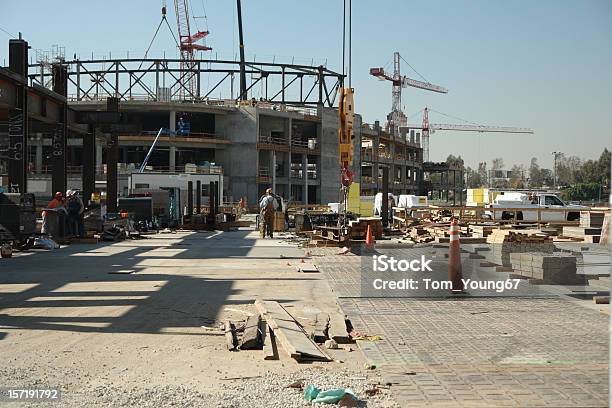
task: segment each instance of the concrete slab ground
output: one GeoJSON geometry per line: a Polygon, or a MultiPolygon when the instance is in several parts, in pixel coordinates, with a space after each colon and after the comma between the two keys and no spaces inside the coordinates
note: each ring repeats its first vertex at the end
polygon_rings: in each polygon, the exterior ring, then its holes
{"type": "MultiPolygon", "coordinates": [[[[244,320],[247,313],[257,312],[252,303],[258,298],[281,301],[297,318],[306,321],[321,311],[338,312],[336,300],[322,274],[299,274],[297,267],[305,252],[280,239],[261,240],[256,232],[247,229],[229,232],[185,232],[151,235],[146,239],[94,245],[74,245],[53,251],[35,251],[0,260],[0,370],[1,386],[26,387],[61,387],[63,394],[62,406],[253,406],[254,398],[262,406],[301,406],[305,404],[299,391],[283,387],[298,378],[321,382],[320,386],[351,386],[362,392],[372,374],[363,368],[364,360],[360,352],[332,351],[338,362],[299,365],[282,353],[279,361],[264,361],[262,351],[227,352],[222,331],[202,327],[213,327],[225,319],[244,320]]],[[[368,406],[395,406],[391,399],[379,395],[371,398],[368,406]]]]}
{"type": "MultiPolygon", "coordinates": [[[[598,310],[609,306],[568,297],[566,289],[554,291],[542,285],[537,292],[520,291],[524,295],[467,297],[455,299],[398,297],[392,298],[362,296],[360,289],[362,274],[360,257],[352,254],[339,256],[331,249],[319,249],[314,252],[315,262],[326,276],[343,309],[358,332],[383,337],[380,341],[357,341],[370,363],[376,365],[385,381],[393,384],[391,388],[400,406],[471,407],[511,406],[516,407],[608,407],[608,315],[598,310]]],[[[414,251],[379,249],[379,254],[393,255],[398,259],[410,259],[414,251]]],[[[486,271],[477,271],[484,276],[489,276],[486,271]]]]}

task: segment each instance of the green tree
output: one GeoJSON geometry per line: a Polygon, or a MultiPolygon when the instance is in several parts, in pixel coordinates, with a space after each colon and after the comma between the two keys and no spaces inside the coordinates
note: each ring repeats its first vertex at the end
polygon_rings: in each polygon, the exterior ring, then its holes
{"type": "Polygon", "coordinates": [[[526,187],[524,176],[525,171],[524,166],[520,165],[514,165],[511,170],[510,178],[509,183],[510,188],[517,189],[522,189],[526,187]]]}
{"type": "Polygon", "coordinates": [[[489,181],[488,177],[487,166],[486,162],[482,162],[478,164],[478,169],[477,173],[479,182],[480,182],[480,186],[484,187],[489,185],[489,181]]]}
{"type": "Polygon", "coordinates": [[[540,187],[542,184],[542,175],[541,170],[536,157],[533,157],[531,160],[528,175],[528,186],[531,188],[540,187]]]}
{"type": "Polygon", "coordinates": [[[610,187],[611,173],[611,167],[612,153],[605,148],[600,157],[598,162],[599,172],[600,176],[599,183],[605,186],[610,187]]]}
{"type": "Polygon", "coordinates": [[[459,156],[457,156],[451,155],[447,156],[446,163],[450,166],[461,168],[464,168],[464,161],[459,154],[459,156]]]}

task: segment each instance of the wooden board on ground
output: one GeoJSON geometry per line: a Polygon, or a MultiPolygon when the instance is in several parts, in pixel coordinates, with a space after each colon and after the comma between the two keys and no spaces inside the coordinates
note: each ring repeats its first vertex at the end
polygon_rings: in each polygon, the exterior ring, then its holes
{"type": "Polygon", "coordinates": [[[307,273],[318,273],[319,271],[315,264],[310,263],[300,263],[298,267],[298,272],[307,273]]]}
{"type": "Polygon", "coordinates": [[[593,299],[594,303],[597,304],[609,304],[610,298],[609,296],[594,296],[593,299]]]}
{"type": "Polygon", "coordinates": [[[236,334],[236,330],[234,324],[230,321],[228,320],[224,322],[224,328],[226,343],[227,347],[229,351],[235,350],[238,343],[236,334]]]}
{"type": "MultiPolygon", "coordinates": [[[[463,244],[483,244],[487,242],[487,239],[482,237],[460,237],[460,243],[463,244]]],[[[435,238],[435,242],[440,243],[449,243],[450,239],[450,237],[442,237],[438,236],[435,238]]]]}
{"type": "Polygon", "coordinates": [[[347,331],[346,326],[345,316],[339,313],[331,313],[330,318],[329,337],[334,340],[339,344],[345,344],[351,342],[350,338],[347,331]]]}
{"type": "Polygon", "coordinates": [[[612,228],[611,213],[607,213],[604,218],[602,227],[601,232],[601,237],[600,242],[599,240],[600,245],[607,245],[608,243],[609,238],[610,234],[610,228],[612,228]]]}
{"type": "Polygon", "coordinates": [[[258,348],[261,344],[260,321],[261,319],[259,315],[250,315],[247,320],[244,331],[240,343],[240,349],[249,349],[258,348]]]}
{"type": "Polygon", "coordinates": [[[322,312],[316,315],[314,328],[312,333],[312,337],[316,343],[322,343],[329,339],[330,316],[326,313],[322,312]]]}
{"type": "Polygon", "coordinates": [[[274,332],[276,339],[278,339],[289,356],[299,361],[304,360],[331,361],[333,360],[311,340],[301,327],[289,313],[277,301],[265,301],[257,300],[255,304],[259,311],[265,319],[274,332]]]}
{"type": "Polygon", "coordinates": [[[260,322],[261,326],[262,339],[263,343],[263,360],[276,360],[279,358],[274,333],[271,328],[269,328],[265,320],[262,319],[260,322]]]}

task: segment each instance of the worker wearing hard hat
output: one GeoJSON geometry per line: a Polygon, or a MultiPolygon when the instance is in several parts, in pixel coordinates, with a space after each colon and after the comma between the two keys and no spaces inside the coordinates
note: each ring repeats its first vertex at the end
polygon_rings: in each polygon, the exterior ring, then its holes
{"type": "MultiPolygon", "coordinates": [[[[42,212],[42,224],[41,233],[47,234],[51,233],[52,225],[51,227],[49,220],[49,214],[50,210],[59,211],[65,211],[65,205],[64,194],[61,192],[56,192],[53,198],[42,212]]],[[[55,225],[52,227],[57,227],[55,225]]]]}
{"type": "Polygon", "coordinates": [[[275,212],[278,208],[278,203],[276,199],[272,193],[272,188],[267,188],[265,195],[261,199],[259,204],[260,208],[260,235],[262,239],[267,235],[271,238],[273,238],[273,232],[274,216],[275,212]]]}

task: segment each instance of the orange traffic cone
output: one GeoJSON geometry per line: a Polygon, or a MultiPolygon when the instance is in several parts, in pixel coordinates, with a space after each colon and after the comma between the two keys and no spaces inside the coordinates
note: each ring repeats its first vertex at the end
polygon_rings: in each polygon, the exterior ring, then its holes
{"type": "Polygon", "coordinates": [[[449,266],[448,271],[449,279],[452,283],[452,293],[462,293],[464,290],[462,279],[462,269],[460,251],[460,247],[459,228],[457,219],[453,218],[451,221],[449,235],[450,233],[449,246],[449,266]]]}
{"type": "Polygon", "coordinates": [[[366,247],[370,248],[374,248],[375,241],[372,234],[371,226],[372,225],[368,224],[366,238],[365,243],[366,247]]]}

